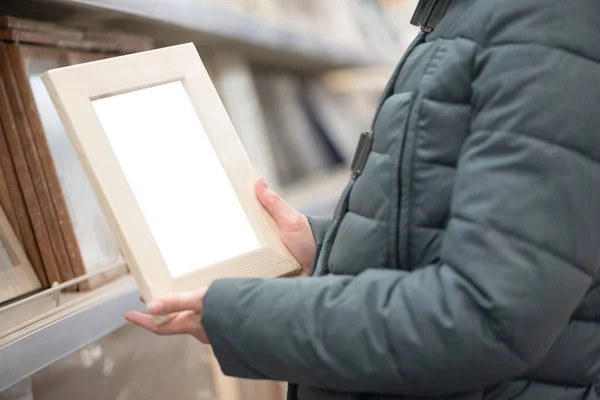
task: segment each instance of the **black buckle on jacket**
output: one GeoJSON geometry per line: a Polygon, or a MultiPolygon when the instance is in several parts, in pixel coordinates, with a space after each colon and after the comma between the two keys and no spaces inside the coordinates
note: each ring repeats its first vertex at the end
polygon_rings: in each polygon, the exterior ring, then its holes
{"type": "Polygon", "coordinates": [[[372,147],[373,141],[374,136],[372,132],[363,132],[360,136],[351,165],[350,169],[352,174],[352,178],[357,178],[362,172],[366,163],[367,159],[372,147]]]}
{"type": "Polygon", "coordinates": [[[420,0],[410,22],[412,25],[420,27],[423,32],[429,33],[433,31],[433,30],[444,16],[452,0],[420,0]]]}

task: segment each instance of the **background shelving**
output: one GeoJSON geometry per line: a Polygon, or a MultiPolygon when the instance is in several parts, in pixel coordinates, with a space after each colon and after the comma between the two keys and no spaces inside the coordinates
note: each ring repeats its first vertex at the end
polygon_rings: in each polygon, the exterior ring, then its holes
{"type": "MultiPolygon", "coordinates": [[[[256,170],[267,179],[283,198],[307,215],[329,215],[349,177],[348,166],[360,132],[368,128],[381,91],[395,64],[417,30],[408,23],[417,0],[1,0],[0,14],[54,23],[58,26],[83,32],[90,37],[101,38],[108,31],[146,36],[155,47],[194,41],[256,170]]],[[[137,353],[133,361],[121,356],[116,371],[136,368],[133,363],[159,353],[152,338],[134,327],[123,327],[123,315],[128,310],[143,308],[130,276],[121,277],[88,292],[63,292],[61,309],[54,309],[52,296],[45,296],[3,312],[0,304],[0,390],[33,374],[33,388],[43,386],[49,394],[65,396],[64,387],[54,383],[59,370],[83,379],[97,379],[81,385],[93,387],[94,382],[103,382],[103,387],[119,380],[102,369],[96,374],[80,372],[100,345],[108,355],[125,343],[151,346],[137,353]],[[10,326],[21,328],[7,335],[10,326]]],[[[160,345],[165,363],[186,359],[187,370],[200,374],[215,374],[208,352],[186,340],[161,340],[160,345]],[[187,354],[193,350],[203,355],[205,362],[194,363],[187,354]]],[[[281,399],[281,387],[262,386],[243,381],[224,381],[243,388],[244,398],[281,399]]],[[[236,399],[212,386],[208,392],[193,385],[172,397],[236,399]]],[[[114,398],[148,398],[149,392],[132,386],[144,380],[139,376],[114,398]]],[[[54,46],[70,49],[75,45],[64,39],[54,46]]],[[[156,370],[174,379],[167,370],[156,365],[156,370]]],[[[224,382],[217,370],[214,382],[224,382]]],[[[89,48],[91,59],[99,50],[89,48]]],[[[85,398],[96,399],[91,393],[85,398]]]]}
{"type": "MultiPolygon", "coordinates": [[[[287,11],[273,4],[269,7],[264,1],[221,1],[175,0],[166,1],[143,0],[6,0],[0,6],[0,13],[57,22],[67,26],[116,29],[153,36],[160,46],[192,41],[204,48],[212,47],[242,53],[254,62],[282,65],[286,67],[316,69],[378,63],[378,58],[353,45],[331,40],[331,33],[294,27],[290,20],[297,21],[303,18],[299,15],[284,20],[276,11],[287,11]]],[[[315,20],[306,26],[315,26],[315,20]]]]}
{"type": "MultiPolygon", "coordinates": [[[[338,170],[347,163],[359,132],[368,128],[370,115],[389,72],[413,36],[416,29],[408,24],[415,0],[311,0],[282,2],[266,0],[6,0],[0,6],[1,13],[55,22],[65,26],[89,29],[114,29],[152,37],[158,47],[193,40],[207,64],[213,64],[212,73],[226,107],[258,171],[269,178],[273,187],[285,192],[283,186],[313,179],[318,180],[321,171],[338,170]],[[337,70],[338,74],[329,78],[332,90],[320,82],[323,73],[337,70]],[[330,115],[304,116],[307,104],[330,115]],[[285,110],[273,113],[272,104],[282,104],[274,96],[287,99],[285,110]],[[289,151],[300,143],[304,143],[304,155],[289,151]],[[361,76],[343,74],[343,70],[355,71],[360,68],[361,76]],[[277,132],[285,128],[280,121],[288,122],[288,132],[277,132]],[[317,94],[311,87],[320,87],[321,93],[317,94]],[[340,94],[340,82],[347,90],[340,94]]],[[[313,210],[310,203],[294,203],[303,210],[313,210]]],[[[339,192],[340,187],[334,187],[332,193],[339,192]]]]}

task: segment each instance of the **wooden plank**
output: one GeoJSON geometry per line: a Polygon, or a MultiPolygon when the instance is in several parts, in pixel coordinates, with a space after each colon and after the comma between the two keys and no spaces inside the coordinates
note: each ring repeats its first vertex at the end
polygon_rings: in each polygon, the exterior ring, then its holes
{"type": "Polygon", "coordinates": [[[48,278],[52,281],[62,282],[75,278],[70,263],[52,202],[47,183],[44,176],[42,167],[29,124],[26,117],[25,108],[19,95],[18,87],[5,44],[0,44],[0,74],[4,83],[4,87],[9,104],[8,109],[12,110],[14,130],[7,131],[10,140],[12,136],[11,154],[15,157],[24,157],[26,170],[30,173],[22,172],[22,187],[32,186],[34,190],[27,189],[26,197],[32,210],[30,216],[32,221],[37,227],[36,234],[44,262],[48,278]]]}
{"type": "Polygon", "coordinates": [[[116,45],[111,45],[104,42],[86,40],[82,39],[62,38],[52,32],[44,32],[26,31],[10,28],[0,28],[0,40],[8,42],[24,43],[29,44],[51,46],[59,48],[92,51],[114,51],[119,47],[116,45]]]}
{"type": "Polygon", "coordinates": [[[32,44],[45,45],[72,50],[102,52],[106,53],[123,54],[138,52],[152,49],[154,45],[153,40],[146,36],[125,33],[105,30],[70,29],[59,26],[53,23],[42,22],[34,20],[24,19],[7,16],[0,16],[0,40],[32,44]]]}
{"type": "Polygon", "coordinates": [[[22,31],[15,30],[11,28],[8,29],[4,28],[0,28],[0,40],[11,42],[24,42],[41,44],[50,45],[55,45],[59,42],[56,38],[51,35],[43,33],[36,32],[22,31]]]}
{"type": "Polygon", "coordinates": [[[4,15],[0,17],[0,28],[16,28],[16,29],[33,31],[48,32],[53,30],[57,27],[54,23],[48,22],[43,22],[29,19],[17,18],[13,16],[4,15]]]}
{"type": "MultiPolygon", "coordinates": [[[[49,285],[48,280],[31,222],[24,197],[10,151],[4,128],[9,121],[3,120],[3,114],[11,112],[3,107],[3,103],[0,98],[0,166],[10,197],[11,202],[15,216],[15,223],[18,228],[18,233],[26,253],[43,288],[47,288],[49,285]]],[[[4,96],[6,106],[6,98],[1,77],[0,78],[0,97],[4,96]]]]}
{"type": "Polygon", "coordinates": [[[84,35],[80,30],[60,27],[54,23],[30,19],[19,18],[12,16],[8,16],[0,16],[0,28],[1,28],[15,32],[32,32],[46,34],[50,34],[55,37],[64,40],[69,40],[76,41],[82,39],[84,35]]]}
{"type": "Polygon", "coordinates": [[[0,39],[8,41],[12,41],[52,45],[57,45],[60,43],[75,45],[84,38],[84,34],[82,30],[72,29],[60,27],[53,23],[21,18],[16,18],[12,16],[0,16],[0,39]]]}
{"type": "MultiPolygon", "coordinates": [[[[1,164],[0,165],[0,205],[6,214],[10,224],[14,231],[16,236],[21,243],[22,239],[18,224],[15,210],[6,177],[1,164]]],[[[0,125],[0,131],[3,129],[0,125]]],[[[1,132],[0,135],[4,135],[1,132]]]]}
{"type": "Polygon", "coordinates": [[[59,250],[58,262],[67,262],[71,267],[72,277],[80,276],[86,273],[78,246],[72,222],[70,217],[50,150],[29,82],[20,45],[16,44],[9,44],[7,49],[18,89],[27,118],[36,152],[38,156],[44,178],[47,184],[49,194],[58,225],[59,232],[57,234],[62,236],[63,241],[57,241],[56,246],[64,246],[68,262],[63,257],[62,251],[59,250]]]}
{"type": "MultiPolygon", "coordinates": [[[[60,48],[29,45],[8,45],[16,48],[11,54],[11,58],[17,54],[26,73],[19,81],[24,102],[29,103],[28,117],[36,142],[38,152],[41,158],[61,228],[75,275],[79,276],[123,261],[115,238],[111,231],[69,139],[50,99],[40,80],[40,75],[48,69],[99,60],[110,56],[105,54],[68,51],[60,48]],[[49,145],[50,137],[53,144],[49,145]]],[[[88,290],[128,273],[127,267],[123,266],[84,281],[77,286],[79,290],[88,290]]]]}

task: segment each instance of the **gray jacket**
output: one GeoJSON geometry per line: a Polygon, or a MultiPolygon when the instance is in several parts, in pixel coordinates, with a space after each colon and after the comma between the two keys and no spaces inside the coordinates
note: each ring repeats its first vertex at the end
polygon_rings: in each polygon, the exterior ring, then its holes
{"type": "Polygon", "coordinates": [[[600,295],[598,269],[600,265],[600,2],[596,0],[454,0],[431,33],[421,33],[403,58],[384,95],[373,126],[374,141],[361,174],[350,179],[332,220],[310,219],[319,248],[311,278],[281,279],[225,279],[214,283],[206,295],[203,322],[224,373],[238,377],[289,381],[291,399],[412,399],[416,398],[553,400],[600,399],[600,295]]]}

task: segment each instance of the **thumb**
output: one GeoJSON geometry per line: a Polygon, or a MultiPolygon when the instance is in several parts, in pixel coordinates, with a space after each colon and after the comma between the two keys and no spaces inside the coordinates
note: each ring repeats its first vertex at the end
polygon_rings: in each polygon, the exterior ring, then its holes
{"type": "Polygon", "coordinates": [[[156,316],[169,314],[184,311],[193,311],[198,313],[202,313],[203,303],[203,299],[208,289],[207,287],[197,290],[198,291],[175,293],[154,300],[148,304],[148,313],[156,316]]]}
{"type": "Polygon", "coordinates": [[[297,213],[296,210],[287,203],[276,193],[269,188],[263,177],[261,177],[256,181],[255,188],[256,195],[259,201],[274,219],[277,224],[297,213]]]}

